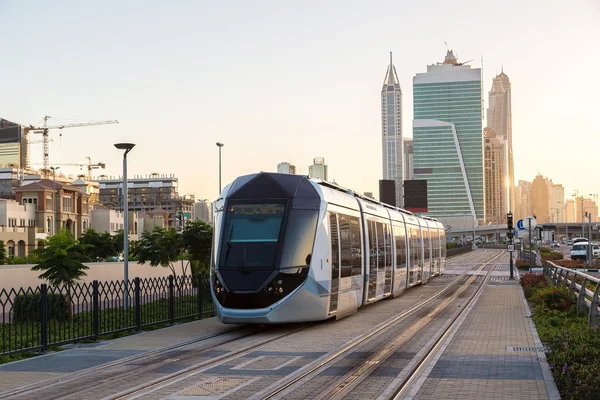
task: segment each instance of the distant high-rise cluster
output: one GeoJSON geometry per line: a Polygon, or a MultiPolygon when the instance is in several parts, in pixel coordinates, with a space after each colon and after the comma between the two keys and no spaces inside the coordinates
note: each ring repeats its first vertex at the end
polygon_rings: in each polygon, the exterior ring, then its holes
{"type": "Polygon", "coordinates": [[[532,182],[520,180],[515,190],[515,206],[513,212],[515,219],[522,219],[528,216],[535,216],[538,223],[569,222],[573,222],[569,214],[569,200],[565,204],[565,198],[564,187],[560,184],[556,184],[550,179],[538,174],[532,182]]]}
{"type": "Polygon", "coordinates": [[[382,137],[382,160],[383,180],[393,180],[395,183],[395,189],[396,205],[402,207],[403,203],[402,190],[404,176],[403,171],[403,154],[404,150],[403,146],[402,123],[402,94],[395,68],[392,62],[392,53],[390,53],[390,61],[383,84],[381,92],[382,137]]]}

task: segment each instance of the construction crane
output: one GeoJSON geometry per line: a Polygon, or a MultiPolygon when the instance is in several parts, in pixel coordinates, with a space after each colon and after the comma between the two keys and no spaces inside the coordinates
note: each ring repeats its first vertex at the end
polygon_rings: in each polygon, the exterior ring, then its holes
{"type": "MultiPolygon", "coordinates": [[[[119,120],[94,121],[75,123],[56,125],[48,126],[48,120],[53,117],[48,116],[44,116],[44,123],[42,127],[37,127],[32,125],[24,126],[25,133],[30,132],[43,135],[43,152],[44,150],[43,165],[44,171],[49,171],[49,143],[50,141],[48,131],[54,129],[59,129],[80,127],[100,125],[111,124],[118,124],[119,120]]],[[[11,142],[15,139],[2,139],[0,143],[5,142],[11,142]]],[[[14,126],[0,128],[0,130],[13,129],[17,124],[14,126]]],[[[37,141],[33,142],[28,142],[31,144],[40,142],[37,141]]]]}
{"type": "Polygon", "coordinates": [[[43,149],[44,153],[43,164],[44,171],[48,171],[49,167],[49,142],[48,131],[52,129],[59,129],[81,127],[99,125],[111,124],[115,124],[120,123],[116,120],[102,121],[94,121],[78,123],[67,124],[48,126],[48,120],[52,117],[48,116],[44,116],[44,123],[43,127],[35,127],[31,125],[25,128],[28,131],[33,131],[33,133],[43,134],[43,149]]]}
{"type": "Polygon", "coordinates": [[[87,157],[88,162],[87,164],[77,163],[53,163],[53,166],[72,166],[87,167],[88,173],[86,177],[86,179],[91,180],[92,178],[92,170],[95,169],[104,169],[105,167],[105,163],[103,162],[96,163],[92,163],[91,157],[87,157]]]}

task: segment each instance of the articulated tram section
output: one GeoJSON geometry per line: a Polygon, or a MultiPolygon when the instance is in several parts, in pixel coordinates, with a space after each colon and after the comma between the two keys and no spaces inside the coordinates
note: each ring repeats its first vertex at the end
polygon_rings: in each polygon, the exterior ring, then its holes
{"type": "Polygon", "coordinates": [[[544,360],[543,349],[528,315],[529,311],[517,280],[509,280],[508,253],[502,250],[481,249],[447,259],[445,273],[429,279],[428,284],[411,287],[398,296],[367,304],[345,318],[280,324],[224,324],[213,318],[183,324],[110,341],[76,345],[71,349],[0,366],[0,399],[167,399],[172,400],[261,399],[373,399],[512,398],[545,399],[559,397],[544,360]]]}

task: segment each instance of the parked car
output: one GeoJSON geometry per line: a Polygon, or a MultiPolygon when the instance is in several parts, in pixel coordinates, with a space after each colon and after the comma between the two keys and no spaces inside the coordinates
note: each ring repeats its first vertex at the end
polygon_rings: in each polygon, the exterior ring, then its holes
{"type": "MultiPolygon", "coordinates": [[[[585,261],[587,257],[588,246],[591,245],[587,242],[579,242],[574,244],[571,249],[570,256],[572,260],[580,259],[585,261]]],[[[600,245],[592,245],[593,258],[600,258],[600,245]]]]}
{"type": "Polygon", "coordinates": [[[551,247],[560,247],[560,246],[559,242],[555,242],[557,241],[553,242],[552,241],[551,247]]]}
{"type": "Polygon", "coordinates": [[[567,240],[566,242],[567,246],[571,246],[573,245],[573,241],[571,240],[567,240]]]}
{"type": "Polygon", "coordinates": [[[579,238],[574,238],[573,241],[573,245],[577,243],[584,242],[588,243],[588,239],[586,238],[581,237],[579,238]]]}

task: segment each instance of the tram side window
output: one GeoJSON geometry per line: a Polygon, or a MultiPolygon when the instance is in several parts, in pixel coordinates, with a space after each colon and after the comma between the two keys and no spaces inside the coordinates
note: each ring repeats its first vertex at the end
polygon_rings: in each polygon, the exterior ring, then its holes
{"type": "Polygon", "coordinates": [[[411,259],[413,260],[413,267],[419,265],[420,265],[421,251],[421,245],[420,234],[419,229],[412,228],[411,230],[410,228],[412,245],[411,248],[412,255],[411,259]]]}
{"type": "Polygon", "coordinates": [[[351,240],[350,236],[351,232],[350,227],[350,217],[342,214],[338,214],[339,222],[340,239],[341,259],[341,278],[352,276],[352,261],[351,240]]]}
{"type": "Polygon", "coordinates": [[[358,276],[362,275],[362,246],[361,235],[360,222],[359,218],[355,217],[350,217],[350,240],[352,256],[352,276],[358,276]]]}
{"type": "Polygon", "coordinates": [[[376,223],[377,235],[378,240],[377,243],[377,248],[378,268],[380,270],[384,270],[385,266],[385,247],[384,228],[383,223],[376,223]]]}
{"type": "Polygon", "coordinates": [[[406,250],[405,233],[405,229],[404,225],[395,225],[394,228],[395,237],[396,245],[396,268],[406,268],[406,250]]]}
{"type": "Polygon", "coordinates": [[[370,270],[377,270],[377,240],[376,235],[375,222],[371,221],[367,221],[368,225],[369,243],[370,265],[370,270]]]}
{"type": "Polygon", "coordinates": [[[422,228],[423,236],[424,256],[426,261],[430,256],[430,237],[429,228],[424,227],[422,228]]]}
{"type": "Polygon", "coordinates": [[[386,224],[385,226],[384,224],[384,229],[385,247],[384,245],[385,253],[385,266],[387,267],[391,267],[392,265],[392,246],[391,233],[391,229],[390,225],[386,224]]]}
{"type": "Polygon", "coordinates": [[[339,249],[338,228],[337,219],[335,213],[329,213],[330,224],[331,232],[331,260],[332,268],[336,271],[339,267],[339,249]]]}

